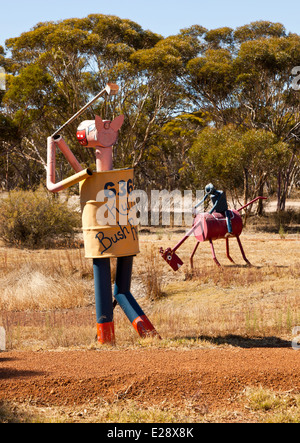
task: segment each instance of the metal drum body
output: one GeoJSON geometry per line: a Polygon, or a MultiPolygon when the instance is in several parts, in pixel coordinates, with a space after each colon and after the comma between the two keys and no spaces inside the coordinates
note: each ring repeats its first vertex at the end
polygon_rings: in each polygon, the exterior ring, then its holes
{"type": "MultiPolygon", "coordinates": [[[[223,239],[228,232],[226,218],[223,214],[217,213],[210,214],[208,213],[201,213],[196,216],[193,227],[197,226],[195,227],[194,234],[196,238],[199,242],[206,242],[204,241],[223,239]]],[[[239,237],[242,232],[243,226],[242,219],[238,211],[234,210],[230,210],[231,215],[232,233],[235,236],[239,237]]]]}
{"type": "Polygon", "coordinates": [[[133,189],[133,169],[124,169],[93,173],[93,176],[81,183],[80,192],[84,242],[86,258],[109,258],[131,256],[139,253],[138,227],[134,225],[129,215],[130,205],[134,205],[134,203],[128,203],[128,196],[133,189]]]}

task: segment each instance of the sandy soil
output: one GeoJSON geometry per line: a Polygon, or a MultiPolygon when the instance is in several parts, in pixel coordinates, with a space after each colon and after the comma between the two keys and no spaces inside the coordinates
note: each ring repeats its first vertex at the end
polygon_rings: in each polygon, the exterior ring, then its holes
{"type": "Polygon", "coordinates": [[[262,386],[279,391],[300,392],[300,353],[290,348],[254,348],[246,349],[236,348],[222,349],[178,350],[104,350],[41,352],[6,352],[0,354],[0,400],[9,400],[22,401],[29,398],[39,405],[79,405],[102,398],[109,402],[120,398],[134,399],[147,404],[160,404],[164,401],[174,405],[189,401],[195,402],[211,411],[222,408],[237,408],[236,400],[246,387],[262,386]]]}

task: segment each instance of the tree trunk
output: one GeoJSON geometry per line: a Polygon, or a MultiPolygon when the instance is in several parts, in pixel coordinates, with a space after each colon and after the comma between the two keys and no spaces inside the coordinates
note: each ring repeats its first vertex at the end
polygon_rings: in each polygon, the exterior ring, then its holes
{"type": "Polygon", "coordinates": [[[282,180],[281,175],[281,171],[279,168],[277,176],[277,212],[281,211],[280,210],[281,196],[281,182],[282,180]]]}
{"type": "Polygon", "coordinates": [[[245,167],[243,170],[244,180],[244,204],[245,206],[248,202],[249,194],[249,176],[248,171],[245,167]]]}
{"type": "MultiPolygon", "coordinates": [[[[260,216],[262,216],[263,212],[263,201],[261,198],[259,201],[258,199],[258,203],[257,214],[260,216]]],[[[264,181],[262,181],[259,187],[259,196],[263,197],[264,189],[264,181]]]]}
{"type": "MultiPolygon", "coordinates": [[[[282,184],[282,179],[280,182],[280,187],[278,186],[279,205],[279,209],[277,206],[277,210],[284,211],[285,211],[286,205],[286,201],[291,180],[294,168],[295,157],[295,153],[293,153],[290,160],[283,182],[283,187],[282,184]]],[[[282,176],[281,172],[279,172],[280,176],[282,176]]]]}
{"type": "MultiPolygon", "coordinates": [[[[244,204],[245,206],[248,202],[249,196],[249,175],[248,170],[247,168],[243,168],[244,182],[244,204]]],[[[248,216],[251,210],[251,206],[249,209],[249,207],[245,209],[244,221],[243,219],[244,226],[246,226],[248,216]]]]}

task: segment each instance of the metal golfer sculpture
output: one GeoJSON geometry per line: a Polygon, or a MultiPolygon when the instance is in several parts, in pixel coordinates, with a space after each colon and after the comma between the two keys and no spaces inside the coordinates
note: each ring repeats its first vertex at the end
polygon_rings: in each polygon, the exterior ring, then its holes
{"type": "Polygon", "coordinates": [[[220,267],[221,265],[216,256],[214,248],[213,241],[221,239],[225,239],[226,243],[226,256],[233,264],[234,262],[230,255],[229,246],[229,237],[235,237],[238,243],[244,261],[249,265],[251,265],[245,254],[240,238],[243,228],[243,221],[240,212],[248,206],[260,199],[266,199],[266,197],[258,197],[237,210],[229,210],[224,192],[216,190],[211,183],[205,187],[205,197],[194,207],[194,220],[192,228],[186,234],[183,238],[174,248],[160,249],[160,252],[163,258],[171,267],[175,272],[184,264],[176,252],[185,241],[192,235],[196,237],[197,242],[190,257],[190,265],[193,270],[193,262],[194,256],[199,246],[200,242],[204,242],[209,241],[214,262],[220,267]],[[208,212],[197,213],[196,209],[205,201],[209,196],[213,204],[213,208],[208,212]]]}
{"type": "Polygon", "coordinates": [[[97,115],[94,120],[83,121],[79,126],[77,132],[77,139],[83,147],[95,148],[96,158],[96,173],[88,169],[83,169],[65,142],[60,134],[63,129],[77,118],[91,105],[103,95],[114,95],[118,93],[119,86],[110,83],[97,95],[51,136],[47,139],[47,189],[52,192],[58,192],[78,183],[80,184],[80,195],[85,253],[85,257],[93,260],[97,324],[97,339],[100,344],[115,344],[114,317],[113,313],[115,305],[119,304],[137,332],[142,338],[150,335],[158,336],[157,332],[133,296],[130,291],[133,262],[134,256],[139,253],[139,242],[137,229],[129,216],[130,204],[127,197],[133,189],[133,169],[113,169],[113,161],[112,148],[118,137],[118,132],[124,121],[124,116],[119,116],[112,121],[103,120],[97,115]],[[55,162],[56,148],[59,148],[76,173],[72,176],[57,183],[55,179],[55,162]],[[110,258],[117,258],[117,265],[114,289],[114,303],[112,293],[110,258]]]}

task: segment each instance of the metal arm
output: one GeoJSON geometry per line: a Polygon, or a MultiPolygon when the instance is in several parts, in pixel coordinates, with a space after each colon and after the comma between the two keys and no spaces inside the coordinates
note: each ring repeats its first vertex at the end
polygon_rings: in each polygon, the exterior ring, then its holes
{"type": "Polygon", "coordinates": [[[206,194],[202,200],[194,207],[194,209],[198,208],[201,204],[205,202],[206,199],[208,198],[209,194],[206,194]]]}
{"type": "Polygon", "coordinates": [[[212,214],[214,211],[219,201],[219,197],[218,199],[214,204],[212,208],[209,212],[209,214],[212,214]]]}
{"type": "Polygon", "coordinates": [[[105,92],[109,95],[116,95],[119,89],[117,85],[110,83],[108,84],[107,84],[105,88],[99,93],[88,103],[80,110],[75,114],[63,125],[56,131],[52,134],[52,137],[56,136],[60,132],[68,125],[71,123],[78,117],[90,106],[101,97],[105,92]]]}
{"type": "Polygon", "coordinates": [[[88,169],[84,170],[71,151],[65,142],[59,134],[65,127],[71,123],[85,111],[90,106],[96,101],[105,93],[108,95],[114,95],[118,93],[119,88],[116,84],[108,83],[105,88],[80,110],[75,114],[50,137],[48,137],[47,144],[47,188],[52,192],[58,192],[84,180],[88,178],[92,175],[92,171],[88,169]],[[58,183],[55,182],[55,172],[56,162],[55,158],[56,150],[56,144],[76,173],[70,177],[58,183]]]}
{"type": "Polygon", "coordinates": [[[63,190],[73,185],[78,183],[83,180],[88,178],[92,175],[92,171],[88,169],[84,170],[72,153],[62,138],[56,136],[55,139],[52,137],[48,137],[47,142],[47,186],[48,190],[55,193],[63,190]],[[55,179],[56,159],[56,144],[76,173],[70,177],[57,183],[56,183],[55,179]]]}

